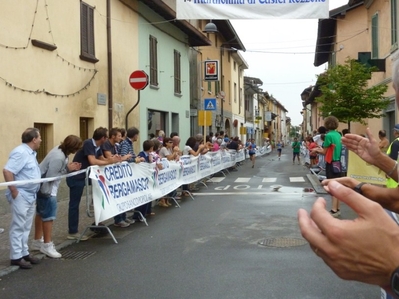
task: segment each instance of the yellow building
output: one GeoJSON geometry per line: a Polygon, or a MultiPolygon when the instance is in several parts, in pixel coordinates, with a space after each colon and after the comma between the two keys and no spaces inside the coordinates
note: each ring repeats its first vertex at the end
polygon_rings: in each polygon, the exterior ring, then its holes
{"type": "MultiPolygon", "coordinates": [[[[367,1],[350,0],[348,4],[330,11],[330,19],[319,20],[318,33],[314,65],[319,66],[328,61],[330,67],[339,64],[343,64],[348,57],[378,67],[380,71],[374,72],[369,82],[369,86],[381,84],[388,84],[388,90],[384,96],[391,99],[391,104],[384,112],[387,117],[380,119],[366,119],[366,126],[356,123],[351,124],[351,129],[353,133],[363,134],[368,125],[376,136],[380,129],[390,131],[397,121],[396,110],[391,75],[391,61],[398,49],[398,11],[397,0],[385,1],[381,0],[367,1]]],[[[314,100],[320,93],[316,85],[302,98],[305,109],[303,114],[305,118],[310,116],[310,127],[314,129],[323,124],[323,119],[319,116],[317,104],[314,100]]],[[[340,128],[346,128],[347,124],[341,124],[340,128]]],[[[304,123],[309,121],[304,119],[304,123]]]]}

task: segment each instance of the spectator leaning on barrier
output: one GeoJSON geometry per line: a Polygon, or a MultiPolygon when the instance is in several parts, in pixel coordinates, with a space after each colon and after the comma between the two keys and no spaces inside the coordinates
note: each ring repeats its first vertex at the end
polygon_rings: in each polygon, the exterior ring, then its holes
{"type": "MultiPolygon", "coordinates": [[[[99,126],[94,132],[92,138],[88,139],[83,142],[83,147],[78,151],[74,157],[73,162],[81,163],[81,169],[86,169],[92,165],[106,165],[122,161],[120,157],[116,155],[109,158],[104,157],[101,147],[104,144],[108,137],[108,129],[99,126]]],[[[68,234],[67,238],[71,240],[79,239],[80,235],[78,234],[79,214],[79,208],[81,199],[85,185],[85,180],[86,174],[82,173],[74,176],[67,177],[66,181],[69,188],[69,196],[68,223],[68,234]]],[[[84,241],[89,238],[86,236],[82,236],[80,240],[84,241]]]]}
{"type": "MultiPolygon", "coordinates": [[[[48,182],[43,182],[37,195],[37,199],[35,223],[35,233],[31,248],[33,250],[38,250],[50,257],[55,258],[61,258],[61,254],[57,252],[52,241],[52,234],[53,222],[56,218],[57,208],[57,193],[61,180],[59,179],[48,182]]],[[[58,177],[67,173],[68,172],[80,170],[81,164],[77,162],[67,163],[69,162],[68,157],[71,154],[75,154],[82,146],[82,141],[78,136],[72,135],[68,135],[62,143],[51,150],[40,164],[41,175],[45,178],[49,178],[58,177]]]]}
{"type": "MultiPolygon", "coordinates": [[[[10,237],[10,253],[11,265],[19,266],[22,269],[31,269],[33,264],[38,264],[40,260],[29,255],[28,241],[34,215],[37,192],[40,187],[40,183],[28,183],[28,184],[13,186],[11,184],[6,192],[6,197],[11,206],[12,216],[9,235],[10,237]]],[[[36,151],[40,146],[42,140],[38,129],[34,128],[27,128],[22,135],[22,144],[13,149],[10,154],[7,162],[3,170],[4,178],[6,182],[17,181],[36,180],[41,178],[39,165],[36,158],[36,151]]]]}
{"type": "MultiPolygon", "coordinates": [[[[117,156],[119,151],[120,143],[122,141],[121,134],[121,130],[117,128],[112,128],[109,132],[109,138],[104,143],[101,147],[103,154],[105,158],[110,158],[114,156],[117,156]]],[[[114,217],[114,225],[117,226],[127,227],[128,226],[132,223],[134,223],[134,221],[126,220],[128,219],[123,219],[118,215],[114,217]],[[126,224],[123,222],[125,222],[129,225],[124,225],[126,224]]],[[[132,157],[129,153],[128,155],[120,156],[121,161],[126,161],[132,157]]]]}
{"type": "MultiPolygon", "coordinates": [[[[139,163],[144,161],[144,159],[135,155],[133,147],[133,142],[137,141],[139,136],[139,131],[136,127],[131,127],[127,129],[126,136],[125,140],[121,142],[119,149],[119,154],[121,158],[130,163],[134,162],[139,163]]],[[[128,227],[134,221],[127,218],[126,213],[124,212],[114,217],[115,224],[120,224],[119,227],[128,227]]]]}

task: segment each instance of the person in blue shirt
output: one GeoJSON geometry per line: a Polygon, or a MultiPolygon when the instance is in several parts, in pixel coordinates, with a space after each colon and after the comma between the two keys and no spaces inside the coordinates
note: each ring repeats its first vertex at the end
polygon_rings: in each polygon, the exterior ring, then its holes
{"type": "Polygon", "coordinates": [[[252,138],[247,148],[249,152],[250,159],[252,163],[252,167],[253,169],[255,164],[256,150],[256,146],[254,138],[253,140],[252,138]]]}
{"type": "Polygon", "coordinates": [[[279,139],[276,145],[277,147],[278,156],[278,160],[280,160],[281,155],[282,151],[282,143],[279,139]]]}
{"type": "MultiPolygon", "coordinates": [[[[84,141],[81,149],[74,156],[73,162],[81,163],[81,169],[85,169],[92,165],[107,165],[122,161],[121,160],[120,156],[116,155],[108,158],[104,157],[101,147],[108,138],[108,129],[100,127],[93,132],[93,137],[84,141]]],[[[69,198],[68,221],[68,229],[69,233],[67,238],[71,240],[79,240],[84,241],[89,238],[86,236],[82,236],[78,233],[79,219],[79,207],[85,184],[86,173],[82,173],[74,176],[67,177],[66,181],[69,188],[69,198]]]]}
{"type": "MultiPolygon", "coordinates": [[[[40,187],[40,183],[28,183],[21,185],[13,186],[11,184],[6,192],[6,197],[11,206],[12,216],[9,235],[10,237],[10,264],[18,266],[22,269],[31,269],[33,264],[38,264],[40,260],[29,255],[28,240],[36,208],[36,197],[40,187]]],[[[41,178],[41,172],[36,157],[36,150],[38,150],[42,141],[40,133],[37,128],[27,128],[22,135],[22,144],[13,149],[3,170],[4,178],[6,182],[16,181],[37,180],[41,178]]]]}

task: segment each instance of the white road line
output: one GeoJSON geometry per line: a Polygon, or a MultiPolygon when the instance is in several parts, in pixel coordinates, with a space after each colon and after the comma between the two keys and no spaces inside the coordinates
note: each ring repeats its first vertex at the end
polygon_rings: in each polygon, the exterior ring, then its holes
{"type": "Polygon", "coordinates": [[[296,192],[268,192],[264,191],[266,192],[218,192],[198,193],[191,193],[195,196],[216,196],[239,195],[287,195],[311,195],[316,193],[308,192],[310,193],[296,192]]]}
{"type": "Polygon", "coordinates": [[[302,177],[290,177],[289,180],[290,178],[290,182],[305,182],[305,179],[302,177]]]}
{"type": "Polygon", "coordinates": [[[245,183],[250,182],[248,181],[252,178],[238,178],[233,182],[238,183],[245,183]]]}
{"type": "Polygon", "coordinates": [[[214,177],[210,179],[206,182],[211,182],[209,183],[213,182],[218,183],[224,180],[226,178],[224,177],[214,177]]]}
{"type": "Polygon", "coordinates": [[[262,182],[276,182],[277,180],[277,178],[264,178],[263,177],[262,182]]]}

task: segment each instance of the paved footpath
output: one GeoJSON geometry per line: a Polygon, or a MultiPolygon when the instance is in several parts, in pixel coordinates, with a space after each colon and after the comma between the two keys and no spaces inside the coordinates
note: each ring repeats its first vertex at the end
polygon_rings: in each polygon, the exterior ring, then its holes
{"type": "MultiPolygon", "coordinates": [[[[0,277],[18,269],[18,266],[10,266],[10,259],[9,255],[10,251],[9,232],[9,227],[11,219],[11,211],[8,203],[4,195],[4,190],[0,197],[0,228],[5,228],[4,232],[0,234],[0,277]]],[[[67,224],[68,210],[68,200],[66,190],[65,181],[62,182],[64,192],[61,192],[62,196],[58,203],[57,219],[54,221],[53,232],[53,241],[57,249],[58,250],[67,246],[76,241],[72,240],[67,240],[66,238],[68,234],[67,224]]],[[[83,196],[80,206],[80,210],[79,233],[83,232],[86,227],[92,223],[94,219],[87,216],[86,211],[86,200],[83,196]]],[[[38,251],[31,251],[31,254],[35,255],[41,259],[45,256],[38,251]]],[[[29,240],[29,244],[32,242],[34,234],[34,224],[33,224],[29,240]]]]}

